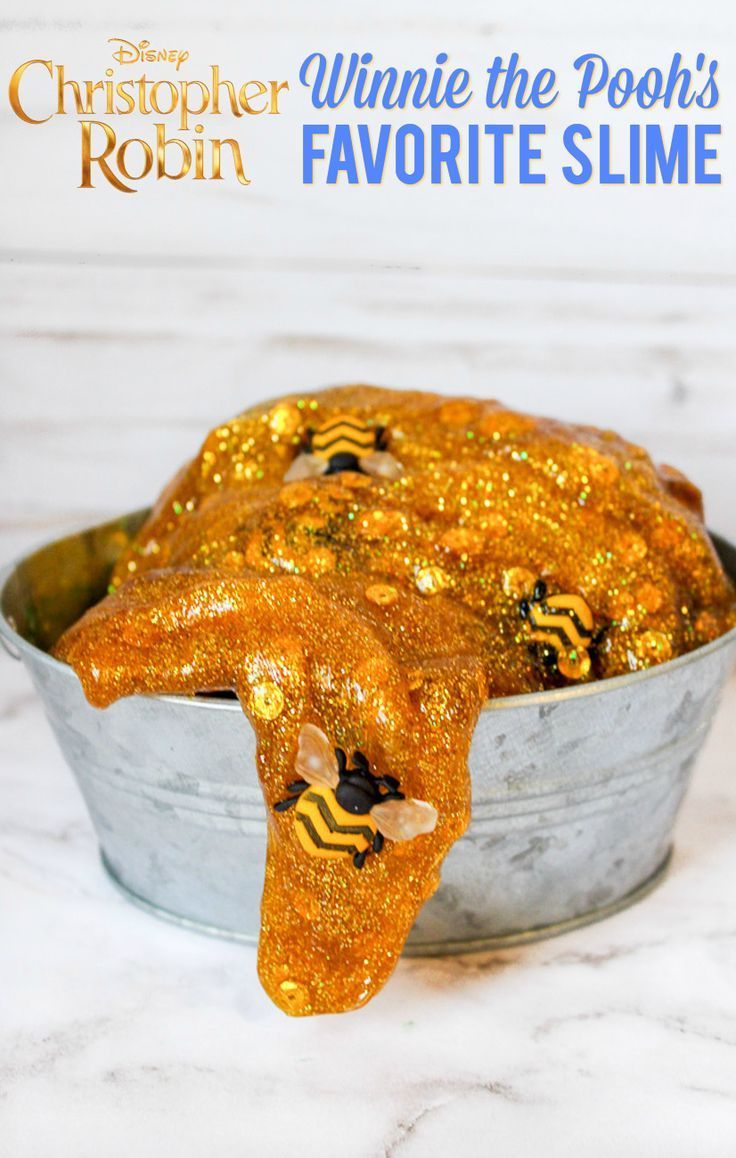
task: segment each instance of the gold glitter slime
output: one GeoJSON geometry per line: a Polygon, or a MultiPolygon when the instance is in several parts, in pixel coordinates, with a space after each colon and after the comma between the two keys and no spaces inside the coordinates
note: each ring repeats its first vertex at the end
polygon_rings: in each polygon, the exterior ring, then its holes
{"type": "Polygon", "coordinates": [[[260,405],[210,433],[196,458],[173,480],[114,571],[110,594],[61,638],[55,654],[74,666],[90,702],[100,707],[129,694],[234,689],[257,734],[259,771],[269,824],[258,969],[264,987],[279,1008],[296,1015],[343,1011],[363,1005],[388,980],[419,909],[437,887],[443,857],[465,829],[471,812],[467,754],[478,714],[486,697],[535,691],[565,681],[534,657],[518,605],[542,576],[550,591],[581,593],[603,632],[585,679],[606,678],[668,660],[718,636],[734,624],[734,594],[703,527],[699,492],[675,470],[654,467],[646,452],[609,432],[528,417],[491,402],[350,386],[260,405]],[[361,872],[347,859],[309,857],[298,841],[293,814],[272,811],[293,778],[299,731],[303,723],[314,723],[350,755],[361,749],[377,774],[395,776],[406,794],[432,803],[439,813],[436,831],[369,855],[361,872]],[[400,479],[388,480],[350,472],[284,484],[284,474],[304,445],[308,430],[344,413],[387,428],[389,451],[404,467],[400,479]]]}

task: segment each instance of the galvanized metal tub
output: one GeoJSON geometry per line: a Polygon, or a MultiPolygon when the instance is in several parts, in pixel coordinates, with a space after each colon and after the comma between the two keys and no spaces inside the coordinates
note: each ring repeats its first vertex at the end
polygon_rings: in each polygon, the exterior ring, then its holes
{"type": "MultiPolygon", "coordinates": [[[[471,827],[446,858],[440,889],[422,910],[406,949],[414,953],[449,953],[532,940],[610,914],[644,894],[661,877],[668,859],[675,818],[736,654],[736,629],[708,646],[659,667],[591,685],[490,701],[479,718],[470,753],[473,800],[471,827]]],[[[215,698],[129,697],[102,711],[89,706],[73,671],[46,653],[59,634],[104,593],[111,565],[146,514],[139,512],[47,545],[6,570],[0,580],[0,635],[9,651],[24,662],[43,701],[49,721],[85,799],[109,874],[130,898],[156,914],[203,931],[252,942],[257,940],[267,821],[255,771],[255,735],[236,701],[215,698]]],[[[725,566],[736,577],[736,549],[716,539],[725,566]]]]}

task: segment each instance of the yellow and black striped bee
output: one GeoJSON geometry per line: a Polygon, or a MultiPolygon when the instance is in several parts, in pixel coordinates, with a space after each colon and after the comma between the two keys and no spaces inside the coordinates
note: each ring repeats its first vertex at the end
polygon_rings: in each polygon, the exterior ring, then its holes
{"type": "Polygon", "coordinates": [[[338,473],[342,471],[353,471],[391,480],[399,477],[402,472],[401,464],[386,450],[386,432],[383,426],[372,427],[357,417],[343,414],[330,419],[319,427],[308,432],[305,450],[299,454],[285,475],[286,482],[338,473]]]}
{"type": "Polygon", "coordinates": [[[362,869],[370,852],[378,853],[383,849],[384,838],[394,841],[405,841],[434,830],[437,820],[436,808],[426,802],[406,798],[394,777],[373,774],[363,753],[355,750],[350,767],[345,751],[338,747],[333,749],[326,735],[316,725],[306,724],[301,729],[295,768],[301,777],[287,784],[289,796],[274,805],[275,811],[284,812],[293,807],[298,840],[308,854],[323,858],[350,857],[356,869],[362,869]]]}
{"type": "Polygon", "coordinates": [[[538,579],[530,599],[523,599],[519,606],[520,617],[527,622],[530,628],[530,639],[538,648],[544,662],[569,680],[583,679],[589,674],[591,666],[591,649],[597,641],[598,636],[594,635],[594,618],[589,606],[583,597],[577,594],[558,594],[548,595],[545,582],[538,579]]]}

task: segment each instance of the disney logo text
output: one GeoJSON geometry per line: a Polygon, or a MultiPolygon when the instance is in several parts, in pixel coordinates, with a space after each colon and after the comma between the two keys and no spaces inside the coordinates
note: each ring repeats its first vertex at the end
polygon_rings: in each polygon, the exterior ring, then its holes
{"type": "Polygon", "coordinates": [[[144,39],[137,44],[121,38],[109,38],[107,43],[119,45],[112,53],[113,58],[120,64],[134,64],[140,61],[149,63],[154,62],[164,62],[173,63],[177,72],[181,66],[189,57],[188,50],[170,49],[157,49],[151,48],[151,42],[144,39]]]}

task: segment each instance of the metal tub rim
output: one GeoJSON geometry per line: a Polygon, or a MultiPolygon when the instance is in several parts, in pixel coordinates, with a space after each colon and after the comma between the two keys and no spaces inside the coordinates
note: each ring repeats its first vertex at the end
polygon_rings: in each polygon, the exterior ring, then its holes
{"type": "MultiPolygon", "coordinates": [[[[600,695],[654,678],[712,654],[736,641],[736,626],[714,640],[672,659],[645,669],[583,684],[487,699],[480,712],[549,705],[564,701],[600,695]]],[[[27,640],[10,621],[4,610],[7,587],[18,568],[44,549],[89,531],[101,529],[121,519],[142,516],[148,512],[144,509],[87,526],[69,534],[42,542],[39,546],[23,553],[0,570],[0,642],[13,659],[20,660],[25,653],[32,654],[35,661],[48,665],[64,678],[77,679],[71,666],[58,660],[48,652],[27,640]]],[[[209,710],[241,712],[242,708],[236,699],[189,696],[158,692],[145,698],[189,706],[192,710],[209,710]]],[[[736,546],[717,534],[711,533],[711,539],[727,572],[736,580],[736,546]]]]}

